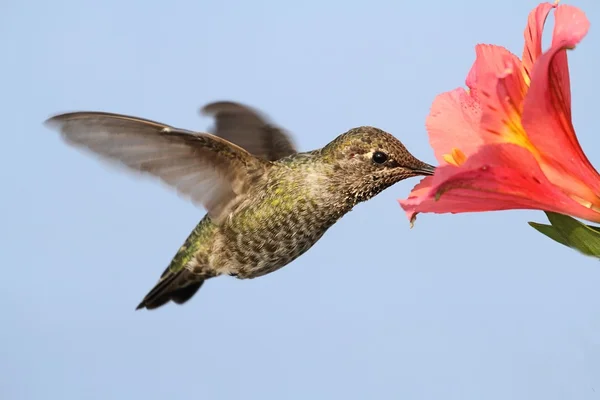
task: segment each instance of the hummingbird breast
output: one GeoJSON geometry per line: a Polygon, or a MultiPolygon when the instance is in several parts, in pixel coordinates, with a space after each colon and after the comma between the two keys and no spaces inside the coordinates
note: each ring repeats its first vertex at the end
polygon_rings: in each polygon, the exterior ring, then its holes
{"type": "Polygon", "coordinates": [[[328,190],[328,177],[318,167],[309,165],[302,167],[287,168],[283,166],[274,170],[270,175],[265,186],[252,191],[249,195],[219,229],[219,233],[210,259],[213,266],[220,274],[234,275],[241,279],[255,278],[272,272],[286,265],[304,253],[318,241],[323,235],[347,210],[343,210],[342,205],[335,201],[336,195],[328,190]]]}

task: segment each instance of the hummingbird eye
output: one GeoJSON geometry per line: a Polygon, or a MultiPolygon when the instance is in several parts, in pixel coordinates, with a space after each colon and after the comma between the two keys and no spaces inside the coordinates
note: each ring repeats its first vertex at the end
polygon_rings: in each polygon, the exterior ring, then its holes
{"type": "Polygon", "coordinates": [[[383,164],[388,160],[388,156],[386,153],[379,151],[377,151],[373,153],[372,158],[373,162],[374,162],[377,164],[383,164]]]}

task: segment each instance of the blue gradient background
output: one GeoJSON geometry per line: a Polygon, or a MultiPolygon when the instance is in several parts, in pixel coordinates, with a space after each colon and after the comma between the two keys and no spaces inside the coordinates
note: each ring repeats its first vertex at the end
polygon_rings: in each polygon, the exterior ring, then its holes
{"type": "MultiPolygon", "coordinates": [[[[342,1],[290,3],[271,0],[237,1],[3,1],[0,6],[1,98],[2,109],[0,263],[2,267],[0,298],[0,398],[5,399],[419,399],[600,399],[600,263],[555,244],[526,225],[527,220],[546,221],[542,212],[524,211],[460,215],[421,215],[412,231],[396,200],[406,196],[417,180],[400,183],[344,217],[303,257],[276,273],[249,282],[226,278],[211,280],[186,307],[168,306],[154,312],[134,312],[134,307],[154,283],[179,246],[204,213],[154,181],[126,175],[68,147],[41,122],[53,113],[74,110],[103,110],[142,116],[189,129],[205,130],[212,122],[197,115],[198,106],[227,98],[256,106],[294,133],[302,151],[319,147],[353,126],[372,124],[396,134],[418,158],[434,162],[423,123],[435,94],[463,85],[478,42],[501,44],[521,55],[526,16],[538,1],[342,1]]],[[[572,1],[587,12],[593,27],[578,49],[570,54],[575,126],[591,161],[600,167],[598,94],[600,4],[591,0],[572,1]]]]}

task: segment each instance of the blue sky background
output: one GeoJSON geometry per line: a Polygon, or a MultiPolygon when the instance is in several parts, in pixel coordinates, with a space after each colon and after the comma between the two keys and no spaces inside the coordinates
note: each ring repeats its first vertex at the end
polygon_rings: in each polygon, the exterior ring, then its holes
{"type": "MultiPolygon", "coordinates": [[[[461,215],[421,215],[412,231],[395,199],[405,197],[417,180],[404,181],[346,215],[304,256],[276,273],[249,282],[225,278],[210,280],[185,308],[170,305],[153,312],[133,312],[151,286],[204,212],[155,182],[126,175],[64,145],[42,122],[53,113],[75,110],[103,110],[142,116],[189,129],[205,130],[212,122],[197,115],[197,108],[213,100],[238,100],[258,107],[294,134],[301,150],[316,149],[353,126],[374,125],[396,134],[418,158],[434,162],[423,123],[435,94],[463,85],[478,42],[502,44],[521,55],[526,16],[538,1],[309,1],[292,3],[272,0],[234,1],[4,1],[0,4],[1,106],[4,115],[0,164],[2,219],[0,226],[1,289],[0,294],[0,398],[5,399],[389,399],[600,399],[600,263],[551,242],[525,223],[546,220],[542,212],[523,211],[461,215]]],[[[570,54],[575,125],[583,146],[593,163],[600,167],[598,104],[600,57],[600,4],[593,0],[572,1],[585,10],[593,27],[578,49],[570,54]]]]}

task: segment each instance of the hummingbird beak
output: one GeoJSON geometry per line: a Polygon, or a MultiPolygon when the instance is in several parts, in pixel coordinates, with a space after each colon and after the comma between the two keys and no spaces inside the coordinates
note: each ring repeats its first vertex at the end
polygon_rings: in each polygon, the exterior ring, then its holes
{"type": "Polygon", "coordinates": [[[433,166],[429,164],[422,162],[416,168],[412,168],[413,173],[416,175],[430,176],[434,174],[436,168],[433,166]]]}

